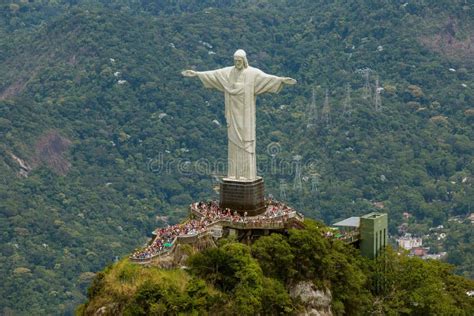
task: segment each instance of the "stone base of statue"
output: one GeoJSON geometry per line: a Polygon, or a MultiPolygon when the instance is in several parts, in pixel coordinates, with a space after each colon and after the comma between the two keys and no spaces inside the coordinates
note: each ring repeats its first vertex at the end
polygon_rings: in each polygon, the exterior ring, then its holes
{"type": "Polygon", "coordinates": [[[259,176],[256,180],[238,180],[230,178],[224,178],[220,184],[220,208],[228,208],[239,213],[241,215],[254,216],[261,214],[265,211],[264,190],[264,180],[259,176]]]}

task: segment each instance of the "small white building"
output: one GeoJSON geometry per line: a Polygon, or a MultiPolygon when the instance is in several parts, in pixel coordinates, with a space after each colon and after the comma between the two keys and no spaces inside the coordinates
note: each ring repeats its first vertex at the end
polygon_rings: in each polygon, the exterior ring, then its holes
{"type": "Polygon", "coordinates": [[[397,242],[399,247],[404,249],[409,250],[413,248],[420,247],[422,246],[422,238],[410,237],[412,236],[408,234],[404,236],[398,239],[397,238],[397,242]]]}

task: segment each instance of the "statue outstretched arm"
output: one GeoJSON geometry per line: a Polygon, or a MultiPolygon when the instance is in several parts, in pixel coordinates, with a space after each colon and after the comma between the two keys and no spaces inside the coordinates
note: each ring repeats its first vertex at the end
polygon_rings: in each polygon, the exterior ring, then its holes
{"type": "Polygon", "coordinates": [[[257,70],[256,74],[257,74],[255,82],[255,93],[256,95],[264,93],[278,93],[282,89],[284,85],[293,85],[297,83],[295,79],[288,77],[281,77],[264,73],[263,71],[257,70]]]}
{"type": "Polygon", "coordinates": [[[205,71],[185,70],[180,73],[186,77],[198,77],[206,88],[216,89],[223,92],[225,89],[224,85],[226,85],[226,76],[223,74],[231,67],[227,67],[229,68],[217,69],[218,70],[205,71]]]}
{"type": "Polygon", "coordinates": [[[193,70],[185,70],[181,72],[182,75],[186,77],[193,77],[197,76],[197,72],[193,70]]]}
{"type": "Polygon", "coordinates": [[[282,82],[289,85],[293,85],[297,83],[298,82],[294,79],[289,77],[283,77],[283,78],[282,82]]]}

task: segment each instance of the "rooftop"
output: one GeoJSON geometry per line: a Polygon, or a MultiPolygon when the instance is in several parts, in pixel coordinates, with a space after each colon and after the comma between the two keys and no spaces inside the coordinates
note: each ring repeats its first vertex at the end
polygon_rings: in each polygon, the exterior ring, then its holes
{"type": "Polygon", "coordinates": [[[348,218],[333,224],[333,226],[353,227],[359,227],[360,225],[360,217],[352,217],[348,218]]]}
{"type": "Polygon", "coordinates": [[[377,218],[388,215],[385,213],[373,212],[362,216],[361,217],[361,218],[368,219],[373,219],[377,218]]]}

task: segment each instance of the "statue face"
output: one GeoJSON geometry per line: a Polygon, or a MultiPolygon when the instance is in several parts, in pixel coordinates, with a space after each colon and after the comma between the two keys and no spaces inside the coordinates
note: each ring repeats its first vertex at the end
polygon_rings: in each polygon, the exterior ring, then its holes
{"type": "Polygon", "coordinates": [[[244,61],[245,60],[241,57],[237,57],[239,56],[235,57],[234,58],[234,64],[235,68],[237,68],[239,70],[243,69],[245,64],[244,61]]]}

